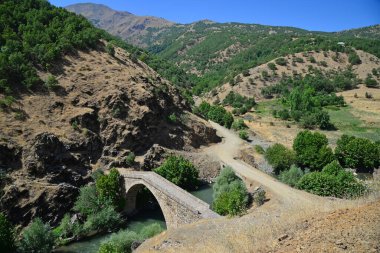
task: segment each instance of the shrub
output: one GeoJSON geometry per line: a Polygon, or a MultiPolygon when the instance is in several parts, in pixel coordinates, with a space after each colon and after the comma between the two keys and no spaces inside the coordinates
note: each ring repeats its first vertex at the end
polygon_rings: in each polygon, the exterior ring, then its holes
{"type": "Polygon", "coordinates": [[[371,93],[366,92],[365,95],[366,98],[368,99],[372,99],[373,97],[371,93]]]}
{"type": "Polygon", "coordinates": [[[343,135],[337,142],[337,146],[335,150],[335,156],[343,166],[353,168],[359,172],[363,172],[372,173],[374,169],[380,165],[379,151],[376,144],[367,139],[362,138],[358,138],[351,136],[343,135]]]}
{"type": "Polygon", "coordinates": [[[201,116],[202,116],[207,119],[208,118],[208,114],[211,108],[211,105],[208,103],[204,101],[198,106],[197,110],[201,116]]]}
{"type": "Polygon", "coordinates": [[[316,59],[312,56],[310,56],[309,58],[308,56],[308,61],[310,61],[312,63],[316,63],[316,59]]]}
{"type": "Polygon", "coordinates": [[[170,181],[178,186],[187,190],[191,190],[197,188],[199,183],[198,179],[199,175],[199,171],[195,167],[190,161],[181,156],[169,156],[162,165],[158,168],[153,171],[170,181]]]}
{"type": "Polygon", "coordinates": [[[239,133],[239,137],[244,140],[248,140],[249,139],[249,135],[248,135],[247,131],[243,130],[240,130],[239,133]]]}
{"type": "Polygon", "coordinates": [[[134,153],[135,152],[130,152],[126,158],[125,157],[125,162],[127,165],[128,166],[132,166],[135,162],[135,157],[136,157],[134,153]]]}
{"type": "Polygon", "coordinates": [[[316,170],[320,170],[326,165],[334,160],[334,156],[332,150],[328,146],[328,141],[325,135],[317,132],[313,133],[307,130],[299,133],[298,134],[293,143],[293,148],[296,153],[296,158],[297,162],[301,167],[305,168],[309,168],[314,171],[316,170]]]}
{"type": "Polygon", "coordinates": [[[231,126],[232,129],[236,131],[243,130],[248,128],[246,124],[245,124],[243,119],[239,119],[235,120],[231,126]]]}
{"type": "Polygon", "coordinates": [[[321,172],[314,172],[305,175],[301,178],[297,184],[297,188],[322,196],[326,196],[342,198],[351,198],[358,197],[362,195],[366,192],[366,187],[362,183],[358,181],[352,173],[344,170],[339,164],[338,162],[334,161],[333,162],[324,167],[321,172]]]}
{"type": "Polygon", "coordinates": [[[41,219],[37,218],[27,227],[26,227],[22,233],[21,240],[20,239],[19,251],[27,253],[33,252],[38,253],[50,253],[52,250],[54,245],[55,239],[49,225],[44,224],[41,219]]]}
{"type": "Polygon", "coordinates": [[[350,64],[354,65],[358,65],[362,63],[361,59],[360,58],[355,51],[353,51],[349,54],[349,58],[348,60],[350,64]]]}
{"type": "Polygon", "coordinates": [[[7,253],[13,253],[15,250],[15,241],[13,227],[11,223],[7,220],[6,216],[2,213],[0,213],[0,248],[2,252],[7,253]]]}
{"type": "Polygon", "coordinates": [[[51,75],[50,74],[45,82],[45,87],[49,89],[49,90],[51,89],[55,89],[58,85],[58,80],[54,77],[56,76],[51,75]]]}
{"type": "Polygon", "coordinates": [[[280,181],[290,186],[295,187],[300,179],[304,174],[304,172],[298,167],[294,165],[293,164],[289,170],[287,170],[281,171],[279,177],[280,181]]]}
{"type": "Polygon", "coordinates": [[[101,243],[98,253],[132,253],[131,246],[134,241],[138,241],[142,239],[136,232],[125,230],[127,231],[122,231],[112,235],[109,239],[101,243]]]}
{"type": "Polygon", "coordinates": [[[365,80],[365,85],[369,88],[378,88],[379,85],[377,81],[371,77],[373,76],[369,74],[368,75],[365,80]]]}
{"type": "Polygon", "coordinates": [[[161,226],[158,223],[154,223],[145,227],[137,234],[136,232],[125,230],[112,235],[110,238],[102,242],[100,247],[98,253],[132,253],[131,247],[133,242],[137,241],[141,241],[152,237],[162,232],[163,230],[161,226]]]}
{"type": "Polygon", "coordinates": [[[256,203],[257,206],[260,206],[264,204],[266,199],[266,192],[261,188],[260,188],[254,193],[253,198],[253,202],[256,203]]]}
{"type": "Polygon", "coordinates": [[[287,109],[283,109],[283,110],[278,111],[278,113],[277,113],[280,118],[280,119],[285,120],[291,119],[290,118],[290,114],[288,110],[287,109]]]}
{"type": "Polygon", "coordinates": [[[287,64],[287,60],[286,59],[281,57],[281,58],[276,59],[275,61],[277,65],[286,66],[287,64]]]}
{"type": "Polygon", "coordinates": [[[144,227],[139,233],[141,237],[145,239],[150,238],[158,234],[159,234],[165,230],[161,227],[161,225],[157,223],[154,223],[144,227]]]}
{"type": "Polygon", "coordinates": [[[109,175],[104,175],[100,176],[96,182],[96,191],[98,195],[100,200],[103,201],[110,200],[115,207],[120,207],[124,205],[122,190],[122,184],[119,172],[115,169],[111,169],[109,175]]]}
{"type": "Polygon", "coordinates": [[[255,149],[257,153],[261,154],[265,154],[265,151],[263,147],[259,145],[255,145],[255,149]]]}
{"type": "Polygon", "coordinates": [[[115,56],[115,50],[114,46],[110,43],[109,42],[106,46],[106,52],[113,57],[115,56]]]}
{"type": "Polygon", "coordinates": [[[268,63],[267,65],[269,69],[273,71],[277,70],[277,68],[275,64],[271,62],[272,63],[268,63]]]}
{"type": "Polygon", "coordinates": [[[281,171],[289,169],[291,165],[295,163],[296,162],[296,158],[295,154],[292,150],[287,148],[281,144],[274,144],[274,145],[270,147],[266,150],[265,157],[269,164],[271,164],[273,167],[275,174],[279,174],[280,172],[281,171]]]}
{"type": "Polygon", "coordinates": [[[81,188],[79,196],[74,205],[73,210],[74,210],[86,216],[99,212],[101,210],[103,203],[98,197],[95,185],[88,185],[81,188]]]}
{"type": "Polygon", "coordinates": [[[264,70],[261,72],[262,77],[264,80],[268,80],[269,76],[268,72],[264,70]]]}
{"type": "Polygon", "coordinates": [[[177,123],[178,120],[176,115],[174,114],[176,113],[171,113],[173,114],[170,114],[168,118],[169,120],[169,122],[174,123],[172,124],[177,123]]]}
{"type": "Polygon", "coordinates": [[[84,230],[85,231],[89,232],[94,231],[106,231],[111,230],[119,226],[122,222],[121,216],[120,215],[115,209],[112,205],[111,205],[103,207],[100,211],[99,211],[88,216],[86,221],[83,226],[84,230]]]}
{"type": "Polygon", "coordinates": [[[216,181],[213,187],[214,193],[214,200],[212,206],[213,210],[218,213],[222,215],[236,215],[240,214],[245,211],[248,204],[248,195],[247,190],[244,184],[241,179],[236,176],[231,167],[226,167],[221,171],[219,176],[216,179],[216,181]]]}

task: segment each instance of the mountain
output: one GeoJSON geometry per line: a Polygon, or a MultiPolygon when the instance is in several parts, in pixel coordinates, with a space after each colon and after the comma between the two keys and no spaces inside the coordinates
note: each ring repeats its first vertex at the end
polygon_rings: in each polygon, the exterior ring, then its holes
{"type": "MultiPolygon", "coordinates": [[[[379,26],[355,29],[337,33],[313,32],[301,29],[290,27],[267,26],[255,24],[229,23],[220,23],[204,20],[188,24],[174,24],[143,28],[142,25],[136,28],[126,25],[129,29],[128,38],[122,37],[138,46],[144,47],[152,53],[184,69],[187,73],[192,75],[193,91],[197,95],[221,85],[229,81],[242,72],[258,66],[281,56],[315,50],[332,51],[341,50],[337,42],[344,42],[346,46],[351,46],[365,51],[380,57],[380,45],[379,26]]],[[[86,4],[86,9],[92,10],[82,11],[78,8],[74,8],[78,12],[100,27],[115,35],[120,35],[114,28],[125,25],[118,23],[112,26],[114,15],[97,15],[97,5],[86,4]]],[[[124,18],[134,20],[135,16],[126,14],[124,18]]],[[[110,12],[117,13],[115,10],[110,12]]]]}
{"type": "Polygon", "coordinates": [[[134,57],[135,48],[124,45],[129,51],[123,48],[111,45],[106,39],[114,39],[92,26],[87,20],[64,9],[54,7],[44,0],[16,1],[7,0],[0,3],[0,18],[8,29],[1,35],[1,41],[4,45],[0,53],[0,212],[4,212],[12,223],[26,226],[32,219],[39,217],[54,226],[58,224],[65,213],[70,211],[79,193],[79,188],[91,182],[91,172],[96,169],[107,169],[113,167],[129,167],[124,158],[131,152],[141,156],[141,161],[134,164],[134,169],[142,169],[149,160],[145,154],[158,145],[168,149],[189,151],[202,145],[219,141],[215,132],[207,122],[192,114],[190,106],[177,89],[168,81],[143,62],[134,57]]]}
{"type": "Polygon", "coordinates": [[[159,29],[172,26],[174,23],[161,18],[146,16],[137,16],[130,13],[129,12],[115,11],[104,5],[87,3],[80,4],[76,4],[67,6],[66,9],[72,12],[83,15],[92,22],[95,26],[103,29],[116,36],[118,36],[127,42],[136,45],[144,47],[144,46],[148,46],[139,38],[147,35],[149,29],[155,28],[159,29]]]}

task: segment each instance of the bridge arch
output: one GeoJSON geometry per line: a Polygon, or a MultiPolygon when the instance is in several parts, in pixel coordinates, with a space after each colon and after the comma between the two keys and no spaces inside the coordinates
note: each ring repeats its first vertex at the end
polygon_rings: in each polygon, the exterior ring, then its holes
{"type": "Polygon", "coordinates": [[[167,228],[169,223],[173,223],[171,220],[172,215],[171,215],[170,211],[167,206],[166,203],[161,200],[160,197],[155,195],[155,189],[148,185],[143,183],[138,182],[134,182],[136,183],[130,185],[129,189],[125,189],[126,196],[125,194],[126,202],[125,211],[128,215],[132,214],[136,211],[137,197],[139,192],[144,189],[144,187],[148,189],[152,194],[156,200],[163,214],[167,226],[167,228]]]}
{"type": "Polygon", "coordinates": [[[119,171],[125,182],[126,205],[125,212],[132,214],[136,209],[136,200],[137,194],[141,188],[145,186],[153,195],[156,199],[163,213],[166,223],[168,229],[179,227],[180,225],[187,224],[203,219],[216,218],[220,216],[211,210],[209,204],[206,203],[187,192],[154,172],[129,171],[120,169],[119,171]]]}

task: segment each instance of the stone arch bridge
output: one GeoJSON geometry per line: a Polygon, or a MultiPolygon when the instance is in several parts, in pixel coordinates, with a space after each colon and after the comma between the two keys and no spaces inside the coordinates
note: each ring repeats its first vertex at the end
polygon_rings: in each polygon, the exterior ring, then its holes
{"type": "Polygon", "coordinates": [[[136,198],[137,194],[144,186],[150,190],[158,202],[165,218],[166,224],[168,229],[175,228],[181,225],[191,223],[203,219],[208,219],[220,217],[220,216],[211,210],[209,204],[208,204],[192,195],[186,191],[170,182],[154,172],[144,172],[119,170],[120,174],[124,178],[127,204],[126,209],[126,213],[132,213],[136,207],[136,198]]]}

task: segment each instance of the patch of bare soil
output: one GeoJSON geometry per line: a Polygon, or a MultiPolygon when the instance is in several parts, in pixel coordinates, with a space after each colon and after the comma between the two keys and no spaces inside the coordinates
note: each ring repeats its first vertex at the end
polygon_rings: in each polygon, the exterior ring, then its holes
{"type": "Polygon", "coordinates": [[[351,209],[342,209],[320,217],[316,216],[309,220],[304,220],[298,231],[292,236],[285,234],[278,243],[274,252],[359,252],[367,253],[372,252],[380,252],[380,200],[369,204],[351,209]]]}

